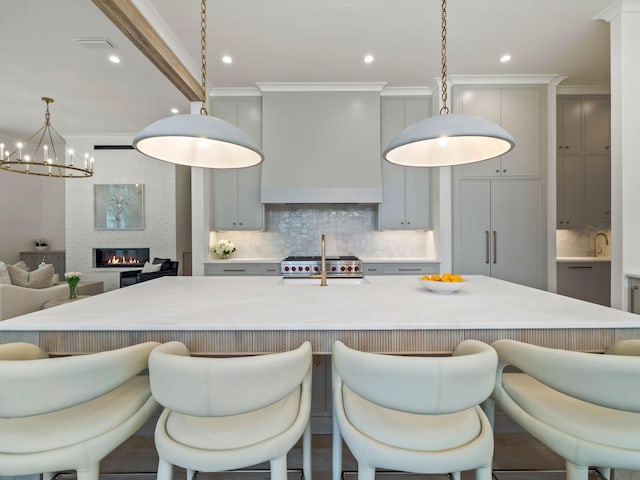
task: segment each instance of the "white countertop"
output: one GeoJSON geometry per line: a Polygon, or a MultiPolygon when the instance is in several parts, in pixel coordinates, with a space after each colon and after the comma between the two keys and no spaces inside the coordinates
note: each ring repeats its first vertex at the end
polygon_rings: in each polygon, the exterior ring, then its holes
{"type": "Polygon", "coordinates": [[[581,263],[586,262],[590,263],[595,262],[611,262],[611,257],[599,256],[600,257],[587,256],[585,257],[557,257],[555,262],[562,263],[581,263]]]}
{"type": "MultiPolygon", "coordinates": [[[[427,258],[421,257],[410,258],[359,258],[364,263],[441,263],[440,259],[427,258]]],[[[248,258],[232,257],[228,259],[210,259],[204,262],[208,264],[217,263],[279,263],[285,258],[248,258]]]]}
{"type": "Polygon", "coordinates": [[[438,294],[425,290],[415,276],[367,276],[365,285],[339,285],[339,279],[329,279],[329,286],[301,285],[283,285],[281,277],[165,277],[112,291],[75,302],[0,322],[0,331],[71,331],[224,330],[359,330],[436,329],[625,328],[640,328],[640,316],[563,296],[483,276],[465,276],[466,282],[462,291],[451,294],[438,294]]]}

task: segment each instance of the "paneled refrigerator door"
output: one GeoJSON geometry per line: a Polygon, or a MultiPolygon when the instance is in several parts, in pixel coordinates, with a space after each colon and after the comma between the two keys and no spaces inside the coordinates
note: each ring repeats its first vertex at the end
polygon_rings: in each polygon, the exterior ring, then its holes
{"type": "Polygon", "coordinates": [[[491,218],[490,214],[491,198],[491,184],[489,179],[461,179],[460,183],[458,207],[455,212],[459,217],[455,223],[454,242],[454,273],[471,274],[491,275],[491,218]]]}

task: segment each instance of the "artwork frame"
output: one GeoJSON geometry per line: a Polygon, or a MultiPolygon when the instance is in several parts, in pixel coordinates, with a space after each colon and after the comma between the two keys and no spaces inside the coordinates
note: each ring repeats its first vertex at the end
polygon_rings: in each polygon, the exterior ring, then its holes
{"type": "Polygon", "coordinates": [[[144,230],[144,184],[94,184],[94,228],[97,230],[144,230]]]}

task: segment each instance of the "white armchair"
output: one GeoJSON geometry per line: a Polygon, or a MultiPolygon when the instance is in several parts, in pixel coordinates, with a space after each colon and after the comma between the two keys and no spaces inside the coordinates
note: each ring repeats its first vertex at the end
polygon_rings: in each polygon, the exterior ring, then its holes
{"type": "Polygon", "coordinates": [[[376,354],[356,351],[337,341],[333,348],[333,480],[340,480],[342,471],[342,437],[358,463],[358,480],[374,480],[376,467],[424,474],[451,473],[458,479],[460,471],[475,470],[477,479],[491,480],[493,449],[493,433],[488,420],[479,405],[490,395],[493,388],[497,359],[495,351],[487,344],[472,339],[460,343],[451,357],[414,357],[376,354]]]}
{"type": "Polygon", "coordinates": [[[640,469],[640,357],[630,356],[640,352],[640,341],[615,345],[604,355],[546,348],[510,340],[499,340],[491,345],[496,349],[499,359],[495,389],[491,400],[487,402],[487,412],[492,417],[494,401],[524,429],[565,460],[568,480],[587,480],[589,467],[602,467],[601,472],[607,478],[611,468],[640,469]],[[510,365],[521,371],[510,373],[503,370],[510,365]]]}
{"type": "Polygon", "coordinates": [[[155,443],[159,455],[158,480],[172,479],[173,464],[187,469],[187,479],[191,480],[195,471],[220,472],[254,465],[267,461],[271,462],[271,480],[287,480],[287,452],[303,437],[303,471],[306,480],[311,480],[310,427],[312,356],[310,342],[305,342],[296,350],[281,353],[231,358],[205,358],[191,357],[188,348],[180,342],[169,342],[151,352],[149,368],[153,395],[165,408],[158,421],[155,432],[155,443]]]}
{"type": "Polygon", "coordinates": [[[46,353],[34,345],[22,344],[0,344],[0,451],[0,475],[26,475],[43,473],[43,480],[50,480],[57,471],[76,470],[78,480],[98,480],[100,461],[141,427],[159,406],[151,396],[148,377],[138,374],[147,368],[149,352],[159,344],[151,342],[115,350],[93,354],[46,359],[46,353]]]}

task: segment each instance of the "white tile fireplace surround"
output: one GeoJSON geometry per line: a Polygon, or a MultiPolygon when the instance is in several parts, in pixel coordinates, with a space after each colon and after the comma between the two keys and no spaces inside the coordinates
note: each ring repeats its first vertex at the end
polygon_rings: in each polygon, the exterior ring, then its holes
{"type": "Polygon", "coordinates": [[[320,255],[320,237],[323,232],[326,236],[327,255],[353,255],[363,258],[405,258],[436,259],[432,231],[377,231],[377,205],[349,204],[314,205],[307,204],[297,205],[266,205],[266,230],[261,232],[220,231],[211,233],[211,245],[218,239],[223,238],[233,241],[238,251],[233,254],[234,259],[251,258],[283,258],[289,255],[320,255]]]}

